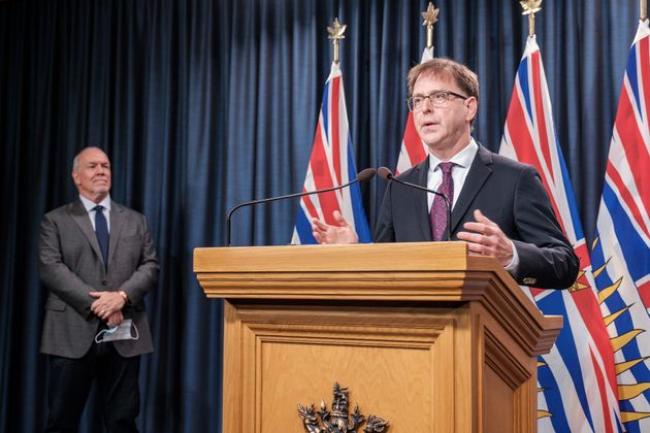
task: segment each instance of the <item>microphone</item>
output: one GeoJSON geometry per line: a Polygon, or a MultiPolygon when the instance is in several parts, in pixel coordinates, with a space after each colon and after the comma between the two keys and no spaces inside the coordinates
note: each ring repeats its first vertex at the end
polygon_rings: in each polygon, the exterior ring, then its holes
{"type": "Polygon", "coordinates": [[[246,206],[261,204],[281,200],[328,192],[339,190],[350,186],[356,183],[367,181],[374,177],[377,172],[377,170],[373,168],[366,168],[358,173],[355,179],[349,182],[339,186],[323,189],[290,194],[262,199],[248,201],[239,204],[231,208],[227,215],[226,228],[226,246],[231,246],[231,219],[234,212],[239,209],[246,206]]]}
{"type": "Polygon", "coordinates": [[[400,184],[413,188],[417,189],[440,196],[444,201],[446,205],[448,218],[446,230],[447,232],[447,240],[451,240],[451,204],[449,198],[444,194],[413,183],[401,180],[393,175],[392,171],[386,167],[380,167],[377,171],[378,175],[385,180],[389,182],[394,181],[400,184]]]}

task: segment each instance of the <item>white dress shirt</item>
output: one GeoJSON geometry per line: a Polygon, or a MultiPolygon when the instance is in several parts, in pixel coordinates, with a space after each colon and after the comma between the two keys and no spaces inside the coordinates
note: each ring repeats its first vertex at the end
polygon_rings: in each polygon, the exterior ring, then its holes
{"type": "Polygon", "coordinates": [[[111,202],[110,195],[108,195],[99,203],[95,203],[81,195],[80,194],[80,199],[86,210],[90,219],[94,231],[95,229],[95,215],[96,211],[94,210],[95,206],[100,205],[104,207],[103,211],[107,224],[108,231],[110,234],[110,218],[111,202]]]}
{"type": "MultiPolygon", "coordinates": [[[[454,193],[451,202],[452,209],[455,204],[464,184],[470,168],[478,151],[478,143],[472,138],[466,147],[452,157],[449,161],[455,164],[451,172],[454,186],[454,193]]],[[[442,181],[442,171],[439,167],[439,162],[445,162],[429,153],[429,169],[427,177],[427,188],[432,190],[437,191],[442,181]]],[[[432,209],[431,208],[435,195],[431,193],[427,193],[428,209],[432,209]]]]}

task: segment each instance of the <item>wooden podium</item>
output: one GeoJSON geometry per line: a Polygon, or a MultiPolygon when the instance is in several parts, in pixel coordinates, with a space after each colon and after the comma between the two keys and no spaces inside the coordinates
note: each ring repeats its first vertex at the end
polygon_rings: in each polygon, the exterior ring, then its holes
{"type": "Polygon", "coordinates": [[[322,399],[331,408],[333,383],[337,382],[349,389],[350,413],[357,403],[363,415],[375,414],[390,422],[389,433],[521,433],[536,432],[536,356],[549,351],[562,325],[562,317],[544,317],[494,259],[469,256],[464,242],[302,246],[197,248],[194,253],[194,270],[207,297],[224,299],[223,433],[300,433],[305,430],[297,411],[298,404],[320,406],[322,399]]]}

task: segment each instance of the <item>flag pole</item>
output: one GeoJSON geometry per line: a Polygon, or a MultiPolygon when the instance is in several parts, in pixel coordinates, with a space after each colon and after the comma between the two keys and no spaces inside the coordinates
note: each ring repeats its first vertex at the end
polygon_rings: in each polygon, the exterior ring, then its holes
{"type": "Polygon", "coordinates": [[[424,20],[423,25],[427,27],[426,42],[426,48],[432,50],[434,49],[433,40],[433,31],[434,25],[438,20],[439,9],[434,6],[432,2],[429,2],[427,10],[421,13],[424,20]]]}
{"type": "Polygon", "coordinates": [[[648,19],[647,12],[647,0],[640,0],[640,19],[641,21],[645,21],[648,19]]]}
{"type": "Polygon", "coordinates": [[[541,6],[542,0],[521,0],[519,2],[523,9],[522,15],[528,15],[529,27],[529,37],[535,36],[535,13],[541,11],[541,6]]]}
{"type": "Polygon", "coordinates": [[[348,25],[342,25],[339,21],[337,16],[333,23],[329,26],[327,28],[329,34],[328,39],[332,40],[333,50],[333,62],[339,65],[340,58],[339,41],[345,38],[344,34],[348,25]]]}

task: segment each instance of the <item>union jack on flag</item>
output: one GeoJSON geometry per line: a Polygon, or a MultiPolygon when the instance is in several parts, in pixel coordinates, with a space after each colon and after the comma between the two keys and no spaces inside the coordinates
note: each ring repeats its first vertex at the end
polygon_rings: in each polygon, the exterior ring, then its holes
{"type": "MultiPolygon", "coordinates": [[[[338,63],[333,62],[325,87],[314,138],[312,151],[304,184],[303,191],[310,191],[340,186],[356,178],[357,174],[349,129],[342,75],[338,63]]],[[[293,244],[312,244],[316,243],[312,233],[311,218],[317,218],[329,224],[337,225],[332,216],[336,209],[355,230],[360,242],[372,242],[371,233],[362,203],[359,185],[354,183],[353,186],[336,191],[301,197],[292,239],[293,244]]]]}
{"type": "Polygon", "coordinates": [[[601,316],[596,296],[588,251],[579,218],[571,183],[556,135],[552,115],[551,103],[540,51],[535,36],[527,39],[526,49],[519,65],[505,124],[500,153],[535,167],[540,175],[558,221],[580,260],[581,269],[577,280],[569,290],[544,290],[529,288],[525,289],[543,313],[563,316],[564,326],[551,352],[540,357],[538,363],[538,383],[540,390],[538,401],[538,431],[562,433],[612,433],[622,431],[618,406],[617,388],[612,346],[601,316]]]}
{"type": "Polygon", "coordinates": [[[640,23],[629,53],[611,141],[592,254],[601,309],[614,345],[618,387],[622,420],[628,433],[650,432],[650,322],[650,126],[650,32],[647,21],[640,23]]]}
{"type": "MultiPolygon", "coordinates": [[[[421,140],[415,128],[412,112],[409,111],[404,132],[403,139],[397,163],[396,174],[402,173],[424,160],[427,154],[427,148],[421,140]]],[[[433,48],[425,48],[422,55],[421,62],[422,63],[433,59],[433,48]]]]}

